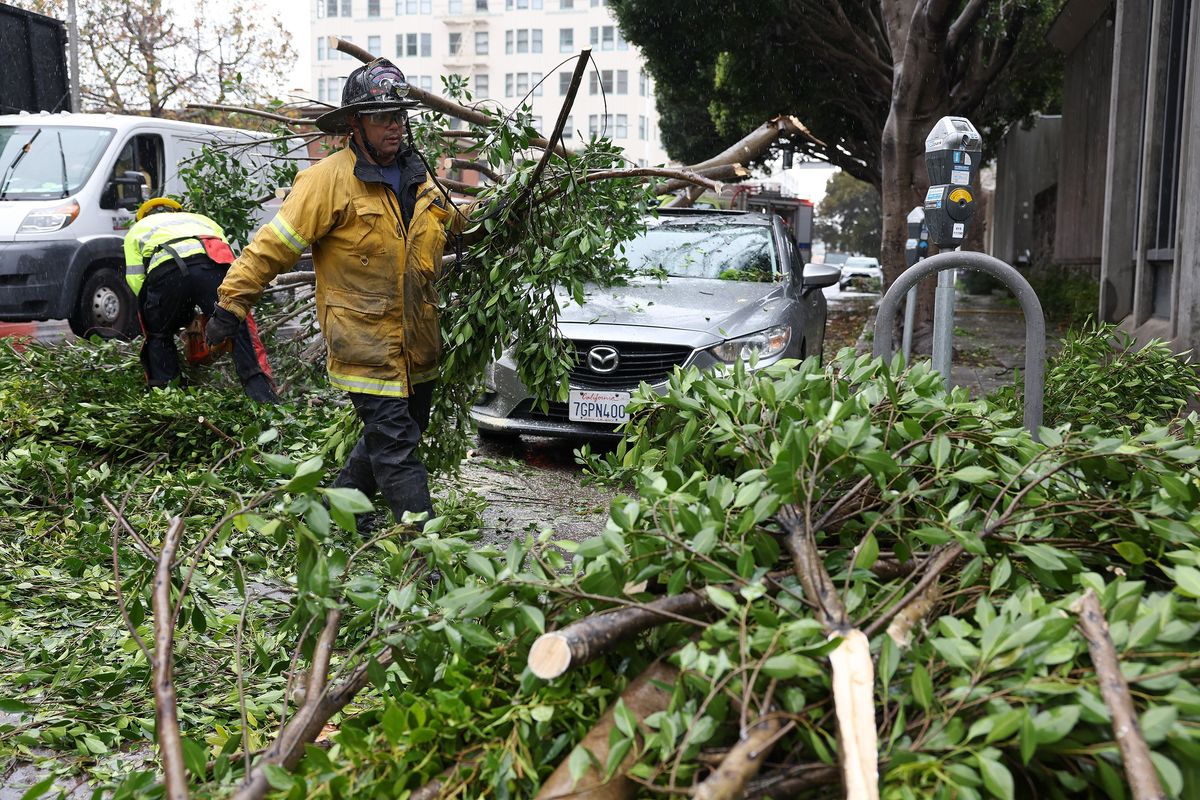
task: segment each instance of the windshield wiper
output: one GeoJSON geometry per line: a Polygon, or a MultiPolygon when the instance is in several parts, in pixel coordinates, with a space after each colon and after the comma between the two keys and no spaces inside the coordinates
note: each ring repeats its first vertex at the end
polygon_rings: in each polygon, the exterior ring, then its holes
{"type": "Polygon", "coordinates": [[[65,198],[69,196],[68,176],[65,152],[62,141],[61,131],[56,131],[61,164],[62,192],[61,198],[65,198]]]}
{"type": "Polygon", "coordinates": [[[5,170],[3,179],[0,179],[0,201],[5,198],[9,182],[16,167],[24,157],[30,150],[33,143],[43,130],[39,127],[21,148],[5,170]]]}

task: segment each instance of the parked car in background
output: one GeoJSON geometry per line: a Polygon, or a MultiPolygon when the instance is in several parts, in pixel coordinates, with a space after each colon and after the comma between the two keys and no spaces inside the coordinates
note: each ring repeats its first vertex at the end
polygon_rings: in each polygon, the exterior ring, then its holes
{"type": "Polygon", "coordinates": [[[850,256],[846,253],[832,251],[824,254],[822,263],[834,266],[840,266],[844,264],[850,256]]]}
{"type": "Polygon", "coordinates": [[[826,301],[820,289],[837,283],[840,273],[837,267],[802,263],[794,242],[778,218],[754,213],[664,209],[648,219],[645,233],[622,245],[635,276],[625,284],[606,288],[590,287],[582,306],[563,296],[559,328],[575,350],[575,365],[570,374],[569,402],[551,402],[544,411],[518,378],[512,356],[507,352],[487,371],[485,392],[471,413],[483,436],[520,434],[601,436],[614,434],[616,425],[626,420],[630,393],[643,382],[663,392],[675,367],[695,366],[703,370],[748,359],[756,352],[760,368],[782,359],[821,354],[826,324],[826,301]]]}
{"type": "Polygon", "coordinates": [[[869,291],[881,292],[884,284],[884,274],[877,258],[862,256],[852,256],[847,258],[841,266],[841,278],[839,282],[839,289],[843,291],[852,286],[869,291]]]}

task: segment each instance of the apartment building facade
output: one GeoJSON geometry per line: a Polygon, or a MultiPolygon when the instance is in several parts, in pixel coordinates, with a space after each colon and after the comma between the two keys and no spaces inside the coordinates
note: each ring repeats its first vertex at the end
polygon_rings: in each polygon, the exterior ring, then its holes
{"type": "Polygon", "coordinates": [[[358,64],[353,58],[328,47],[328,38],[336,35],[396,62],[413,86],[441,93],[443,76],[455,74],[466,77],[476,102],[511,111],[524,102],[532,108],[535,128],[548,135],[557,118],[581,48],[591,47],[594,62],[580,87],[563,137],[567,146],[577,146],[593,134],[608,136],[623,149],[631,165],[652,166],[667,163],[668,157],[662,147],[652,81],[637,48],[624,40],[606,0],[310,0],[313,64],[310,91],[316,100],[337,105],[346,76],[358,64]]]}

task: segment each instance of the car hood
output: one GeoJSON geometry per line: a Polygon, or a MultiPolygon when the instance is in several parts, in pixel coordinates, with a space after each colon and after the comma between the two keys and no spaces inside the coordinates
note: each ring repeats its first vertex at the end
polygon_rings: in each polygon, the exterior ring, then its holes
{"type": "Polygon", "coordinates": [[[584,305],[579,305],[564,294],[559,296],[561,311],[560,322],[645,327],[710,333],[722,339],[759,330],[782,321],[778,310],[787,298],[782,285],[709,279],[675,278],[666,281],[636,278],[625,285],[602,288],[590,285],[586,287],[584,305]]]}

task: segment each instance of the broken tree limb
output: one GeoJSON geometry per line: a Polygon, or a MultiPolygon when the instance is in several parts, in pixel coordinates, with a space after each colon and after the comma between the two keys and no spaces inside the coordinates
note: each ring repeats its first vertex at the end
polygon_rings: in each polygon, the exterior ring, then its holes
{"type": "Polygon", "coordinates": [[[448,157],[443,160],[443,169],[447,171],[454,169],[475,171],[484,175],[494,182],[499,183],[504,179],[489,165],[483,162],[459,158],[448,157]]]}
{"type": "MultiPolygon", "coordinates": [[[[664,596],[642,603],[605,611],[574,622],[560,629],[542,635],[533,643],[528,656],[528,667],[537,677],[547,680],[558,677],[570,669],[583,665],[608,652],[617,644],[651,628],[675,621],[696,623],[694,616],[704,616],[716,609],[706,592],[696,591],[676,595],[664,596]]],[[[764,575],[768,595],[775,595],[780,589],[778,582],[789,573],[781,571],[764,575]]]]}
{"type": "Polygon", "coordinates": [[[221,111],[231,113],[237,113],[256,116],[280,122],[305,125],[315,125],[315,120],[305,118],[291,117],[286,115],[248,107],[206,103],[189,103],[186,108],[221,111]]]}
{"type": "Polygon", "coordinates": [[[156,715],[156,730],[163,769],[165,796],[171,800],[186,800],[189,796],[178,716],[177,701],[173,678],[173,643],[176,612],[171,603],[171,567],[184,530],[184,523],[182,517],[172,517],[157,560],[152,595],[155,646],[152,664],[156,715]]]}
{"type": "Polygon", "coordinates": [[[867,636],[851,626],[843,603],[825,567],[813,533],[801,509],[789,505],[780,509],[777,518],[787,533],[784,543],[793,561],[794,570],[810,601],[816,606],[818,618],[831,638],[840,637],[841,641],[829,657],[832,668],[832,685],[840,742],[839,755],[847,797],[857,800],[878,800],[878,746],[874,715],[874,669],[867,636]]]}
{"type": "Polygon", "coordinates": [[[1166,797],[1150,756],[1150,752],[1141,731],[1128,686],[1121,671],[1118,656],[1110,635],[1107,621],[1096,594],[1090,588],[1072,605],[1072,611],[1079,617],[1079,626],[1086,639],[1102,697],[1112,716],[1112,729],[1121,754],[1132,796],[1136,800],[1161,800],[1166,797]]]}
{"type": "Polygon", "coordinates": [[[547,149],[543,152],[527,184],[514,202],[514,206],[519,207],[528,201],[533,191],[545,170],[561,139],[562,132],[570,115],[583,75],[586,70],[591,57],[591,49],[584,49],[580,53],[569,85],[549,140],[547,149]]]}
{"type": "Polygon", "coordinates": [[[776,140],[785,135],[798,136],[807,140],[824,146],[795,116],[783,115],[769,120],[717,155],[689,167],[693,171],[708,167],[729,164],[746,164],[765,155],[776,140]]]}
{"type": "Polygon", "coordinates": [[[940,585],[936,582],[931,585],[915,600],[893,618],[887,629],[887,634],[900,649],[905,649],[910,645],[912,630],[916,624],[927,616],[941,596],[940,585]]]}
{"type": "Polygon", "coordinates": [[[843,777],[847,797],[859,800],[878,800],[878,746],[873,693],[874,672],[868,639],[860,630],[854,629],[841,634],[843,640],[829,656],[832,667],[832,686],[838,725],[843,777]]]}
{"type": "MultiPolygon", "coordinates": [[[[568,758],[563,760],[543,784],[535,800],[633,800],[639,785],[625,775],[637,758],[637,748],[631,748],[610,779],[605,779],[604,774],[609,752],[610,734],[615,727],[615,702],[577,746],[588,750],[601,767],[590,766],[577,783],[572,779],[568,758]]],[[[629,684],[619,697],[641,726],[648,715],[667,709],[675,683],[679,678],[678,669],[661,662],[655,662],[629,684]]]]}
{"type": "MultiPolygon", "coordinates": [[[[687,169],[686,171],[720,182],[740,181],[750,176],[750,171],[740,164],[726,164],[698,169],[687,169]]],[[[663,183],[657,184],[654,188],[655,194],[664,194],[674,192],[692,184],[692,180],[680,178],[673,178],[663,183]]]]}
{"type": "Polygon", "coordinates": [[[706,594],[697,591],[659,598],[638,606],[630,606],[592,616],[573,623],[561,629],[541,635],[533,644],[528,655],[528,666],[536,677],[548,680],[561,676],[569,669],[583,665],[608,652],[618,643],[651,628],[674,621],[679,617],[706,614],[714,608],[706,594]]]}
{"type": "Polygon", "coordinates": [[[776,741],[783,722],[778,717],[766,716],[750,727],[740,741],[731,748],[717,769],[695,788],[692,796],[698,800],[736,800],[743,796],[747,782],[756,775],[776,741]]]}
{"type": "MultiPolygon", "coordinates": [[[[408,96],[430,109],[462,120],[469,123],[485,126],[493,123],[493,118],[483,113],[459,104],[435,94],[420,89],[410,84],[408,96]]],[[[361,47],[337,37],[329,37],[329,48],[346,53],[365,63],[373,61],[376,57],[361,47]]],[[[531,140],[531,145],[545,149],[549,148],[549,143],[546,139],[539,137],[531,140]]],[[[560,144],[555,149],[556,153],[565,157],[570,152],[560,144]]]]}

